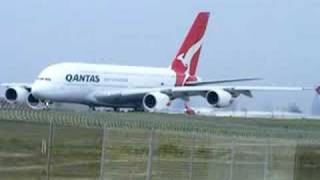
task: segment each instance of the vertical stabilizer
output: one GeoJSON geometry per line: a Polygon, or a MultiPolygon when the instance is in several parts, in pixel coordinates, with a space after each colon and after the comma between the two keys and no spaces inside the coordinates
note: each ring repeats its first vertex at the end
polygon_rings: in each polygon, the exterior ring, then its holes
{"type": "Polygon", "coordinates": [[[187,82],[197,81],[196,72],[202,46],[205,32],[210,14],[209,12],[200,12],[197,16],[193,24],[183,42],[180,48],[171,65],[171,69],[175,71],[177,76],[176,81],[176,86],[183,86],[187,82]]]}

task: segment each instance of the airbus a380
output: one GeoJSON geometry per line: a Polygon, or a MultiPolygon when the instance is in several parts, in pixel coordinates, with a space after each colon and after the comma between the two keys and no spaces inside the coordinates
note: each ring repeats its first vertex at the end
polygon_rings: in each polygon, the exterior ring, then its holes
{"type": "Polygon", "coordinates": [[[114,108],[127,107],[138,109],[143,109],[150,112],[156,111],[160,111],[167,108],[174,99],[184,99],[186,102],[185,107],[187,112],[192,111],[187,102],[190,96],[202,96],[211,105],[217,108],[226,107],[232,104],[234,99],[241,95],[252,97],[251,91],[270,90],[300,91],[305,89],[301,87],[275,87],[243,86],[217,86],[217,84],[232,82],[255,80],[255,78],[223,80],[215,81],[202,81],[197,75],[197,67],[209,17],[209,12],[200,12],[197,16],[191,28],[187,34],[180,48],[169,67],[165,68],[125,66],[97,64],[77,63],[63,63],[51,65],[43,70],[33,84],[22,84],[17,83],[1,84],[6,87],[5,96],[6,100],[11,103],[25,103],[35,109],[43,109],[50,102],[56,102],[75,103],[87,105],[92,108],[101,106],[114,108]]]}

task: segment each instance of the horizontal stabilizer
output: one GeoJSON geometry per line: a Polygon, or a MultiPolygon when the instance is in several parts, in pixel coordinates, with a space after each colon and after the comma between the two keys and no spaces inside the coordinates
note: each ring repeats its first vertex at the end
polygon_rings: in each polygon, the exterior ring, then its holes
{"type": "Polygon", "coordinates": [[[260,78],[243,78],[241,79],[237,79],[221,80],[210,81],[194,82],[186,82],[188,83],[184,85],[186,86],[198,86],[202,85],[217,84],[228,83],[237,82],[252,81],[263,80],[260,78]]]}

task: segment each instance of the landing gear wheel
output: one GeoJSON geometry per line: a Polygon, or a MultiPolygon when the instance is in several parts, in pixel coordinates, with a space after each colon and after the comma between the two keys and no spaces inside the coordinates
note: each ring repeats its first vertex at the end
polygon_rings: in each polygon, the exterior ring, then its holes
{"type": "Polygon", "coordinates": [[[50,107],[49,106],[54,103],[50,103],[49,101],[45,101],[47,102],[44,102],[44,110],[45,110],[49,111],[50,109],[50,107]]]}
{"type": "Polygon", "coordinates": [[[96,111],[96,107],[94,106],[89,106],[89,110],[92,111],[96,111]]]}
{"type": "Polygon", "coordinates": [[[144,108],[140,107],[135,107],[133,111],[134,112],[145,112],[144,108]]]}
{"type": "Polygon", "coordinates": [[[191,109],[186,109],[185,112],[187,115],[196,115],[196,114],[195,110],[194,110],[190,108],[191,109]]]}

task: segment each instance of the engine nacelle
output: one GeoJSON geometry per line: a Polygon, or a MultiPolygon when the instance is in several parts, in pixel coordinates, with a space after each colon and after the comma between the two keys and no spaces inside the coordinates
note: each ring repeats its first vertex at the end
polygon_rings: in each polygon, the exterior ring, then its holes
{"type": "Polygon", "coordinates": [[[151,92],[153,93],[149,93],[144,96],[142,104],[145,110],[149,111],[150,112],[160,111],[165,109],[168,105],[170,102],[170,97],[168,95],[158,92],[151,92]]]}
{"type": "Polygon", "coordinates": [[[47,107],[44,103],[37,99],[26,89],[22,87],[9,87],[5,92],[5,98],[7,102],[11,103],[15,103],[23,105],[27,105],[31,108],[37,110],[46,109],[47,107]]]}
{"type": "Polygon", "coordinates": [[[21,104],[25,103],[27,98],[29,94],[29,91],[26,89],[22,87],[12,87],[8,88],[5,92],[5,98],[7,102],[12,103],[17,103],[21,104]]]}
{"type": "Polygon", "coordinates": [[[216,107],[226,107],[232,104],[233,100],[233,99],[232,95],[228,92],[223,90],[214,90],[207,92],[207,93],[205,97],[208,103],[213,106],[216,107]]]}
{"type": "Polygon", "coordinates": [[[26,102],[29,107],[35,110],[42,110],[47,108],[47,105],[42,102],[38,99],[36,98],[30,93],[27,97],[26,102]]]}

